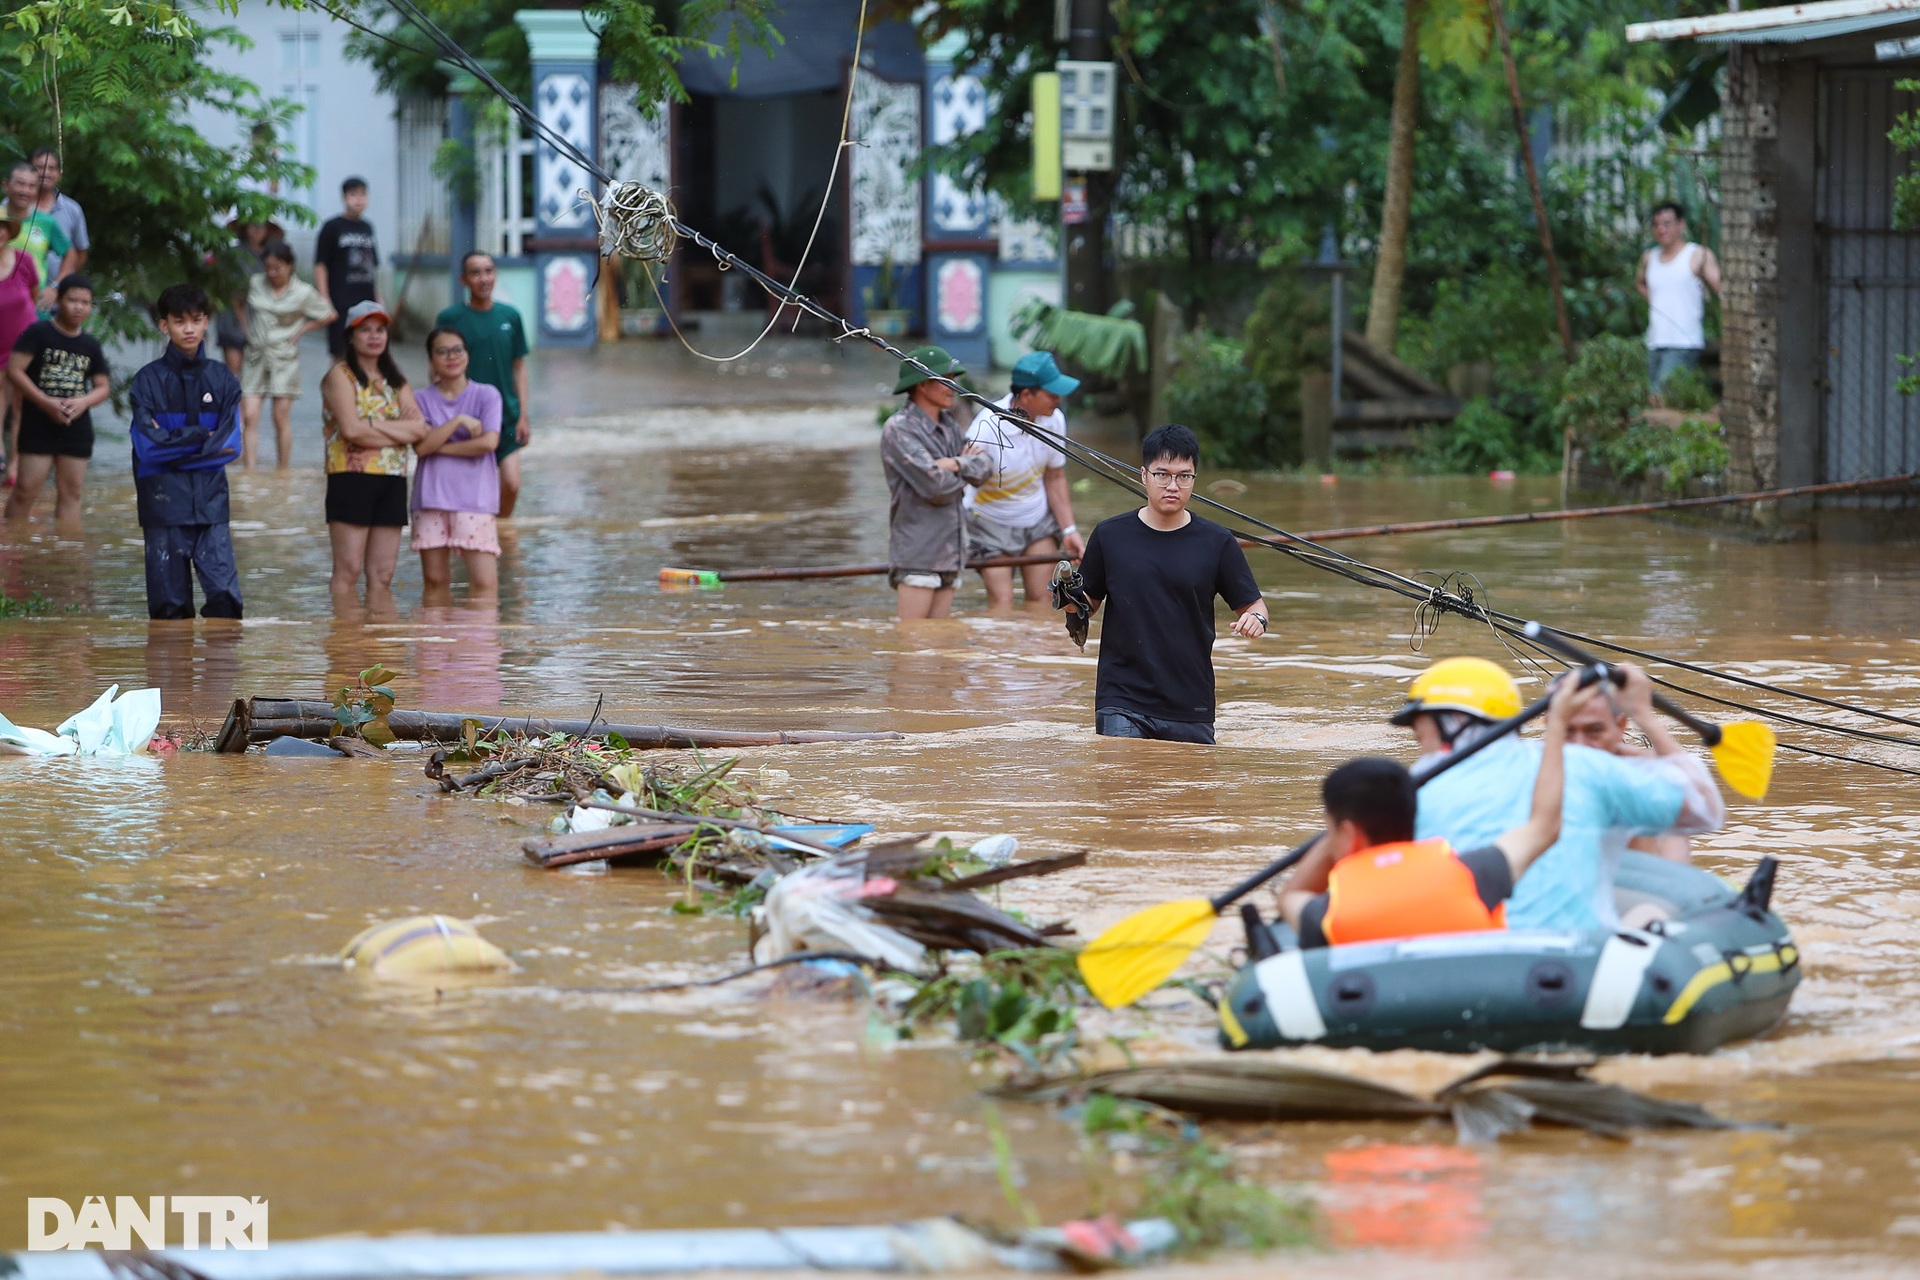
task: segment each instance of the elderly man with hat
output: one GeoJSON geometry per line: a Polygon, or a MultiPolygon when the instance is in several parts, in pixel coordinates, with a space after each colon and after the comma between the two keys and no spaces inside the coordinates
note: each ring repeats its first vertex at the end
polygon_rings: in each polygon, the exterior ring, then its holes
{"type": "MultiPolygon", "coordinates": [[[[966,439],[983,450],[993,465],[986,481],[969,490],[964,500],[969,549],[974,558],[1066,553],[1078,558],[1086,544],[1075,525],[1065,473],[1066,454],[1060,447],[1068,431],[1061,404],[1081,383],[1061,371],[1050,352],[1036,351],[1021,357],[1012,370],[1010,393],[995,402],[996,408],[1016,412],[1046,434],[1035,436],[1005,414],[983,409],[973,420],[966,439]]],[[[990,609],[1005,610],[1012,604],[1013,569],[1004,566],[980,569],[990,609]]],[[[1050,565],[1023,566],[1026,600],[1047,599],[1050,565]]]]}
{"type": "Polygon", "coordinates": [[[881,457],[890,493],[889,581],[897,592],[897,615],[901,620],[949,617],[954,587],[966,560],[966,534],[961,500],[968,484],[980,484],[988,477],[990,462],[979,445],[967,443],[955,389],[940,379],[965,375],[964,367],[942,347],[924,346],[909,352],[899,371],[894,393],[907,395],[906,404],[886,421],[881,437],[881,457]]]}

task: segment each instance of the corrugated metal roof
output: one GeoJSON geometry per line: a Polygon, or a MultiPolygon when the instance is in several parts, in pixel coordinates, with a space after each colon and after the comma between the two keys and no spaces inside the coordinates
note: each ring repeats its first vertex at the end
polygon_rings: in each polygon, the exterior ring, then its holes
{"type": "Polygon", "coordinates": [[[1823,0],[1816,2],[1627,25],[1626,35],[1629,42],[1699,39],[1717,43],[1796,42],[1873,29],[1905,21],[1920,20],[1920,0],[1823,0]]]}
{"type": "Polygon", "coordinates": [[[1842,18],[1740,32],[1704,35],[1698,38],[1704,43],[1731,44],[1775,43],[1798,43],[1865,32],[1896,25],[1920,23],[1920,11],[1906,11],[1842,18]]]}

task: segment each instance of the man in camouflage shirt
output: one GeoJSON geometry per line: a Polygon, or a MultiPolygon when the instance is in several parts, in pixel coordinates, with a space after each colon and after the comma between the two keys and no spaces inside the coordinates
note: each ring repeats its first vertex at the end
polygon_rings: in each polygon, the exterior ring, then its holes
{"type": "Polygon", "coordinates": [[[958,377],[966,370],[940,346],[925,346],[908,353],[894,390],[908,397],[905,406],[889,418],[882,432],[881,457],[890,493],[889,581],[897,592],[897,616],[903,620],[950,616],[954,586],[965,564],[966,538],[962,498],[969,484],[977,484],[987,478],[992,464],[979,445],[964,441],[970,415],[956,409],[957,392],[934,376],[958,377]]]}

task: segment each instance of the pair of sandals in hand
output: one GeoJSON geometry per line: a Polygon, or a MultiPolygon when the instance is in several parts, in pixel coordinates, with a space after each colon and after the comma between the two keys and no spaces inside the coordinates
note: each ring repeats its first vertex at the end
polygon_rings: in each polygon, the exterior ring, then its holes
{"type": "Polygon", "coordinates": [[[1064,624],[1070,638],[1083,650],[1088,637],[1091,619],[1094,607],[1085,589],[1083,576],[1071,560],[1061,559],[1049,583],[1053,607],[1065,612],[1064,624]]]}

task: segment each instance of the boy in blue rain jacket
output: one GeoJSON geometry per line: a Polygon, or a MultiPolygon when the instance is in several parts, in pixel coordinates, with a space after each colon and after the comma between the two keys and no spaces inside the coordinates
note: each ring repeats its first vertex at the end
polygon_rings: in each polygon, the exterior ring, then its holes
{"type": "Polygon", "coordinates": [[[198,286],[179,284],[164,289],[156,306],[160,327],[170,343],[161,357],[140,369],[130,386],[133,460],[139,519],[145,541],[147,598],[150,619],[193,618],[192,570],[197,569],[203,595],[202,617],[241,618],[241,591],[229,527],[229,497],[225,466],[241,454],[240,384],[223,362],[207,360],[202,344],[212,315],[208,297],[198,286]]]}

